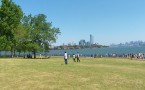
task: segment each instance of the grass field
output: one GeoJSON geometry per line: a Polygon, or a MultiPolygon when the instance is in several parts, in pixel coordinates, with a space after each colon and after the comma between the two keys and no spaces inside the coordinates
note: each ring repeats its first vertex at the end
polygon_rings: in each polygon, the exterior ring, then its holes
{"type": "Polygon", "coordinates": [[[111,58],[81,58],[81,62],[80,63],[74,62],[70,58],[68,65],[65,65],[63,61],[63,57],[52,57],[49,59],[36,59],[38,60],[30,59],[0,59],[0,90],[145,90],[145,61],[131,60],[127,59],[111,58]]]}

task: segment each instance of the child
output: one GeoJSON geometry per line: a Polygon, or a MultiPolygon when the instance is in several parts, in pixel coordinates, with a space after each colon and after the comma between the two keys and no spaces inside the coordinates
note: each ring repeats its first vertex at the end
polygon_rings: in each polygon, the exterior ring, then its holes
{"type": "Polygon", "coordinates": [[[77,55],[73,54],[73,61],[76,62],[75,60],[76,56],[77,55]]]}

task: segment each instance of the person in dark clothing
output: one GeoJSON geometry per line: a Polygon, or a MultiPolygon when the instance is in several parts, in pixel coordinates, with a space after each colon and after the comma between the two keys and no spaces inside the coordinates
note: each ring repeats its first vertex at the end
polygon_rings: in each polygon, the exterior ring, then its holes
{"type": "Polygon", "coordinates": [[[80,58],[78,57],[80,57],[78,52],[77,54],[77,62],[80,62],[80,58]]]}
{"type": "Polygon", "coordinates": [[[76,55],[74,53],[73,56],[73,61],[76,62],[75,59],[76,59],[76,55]]]}

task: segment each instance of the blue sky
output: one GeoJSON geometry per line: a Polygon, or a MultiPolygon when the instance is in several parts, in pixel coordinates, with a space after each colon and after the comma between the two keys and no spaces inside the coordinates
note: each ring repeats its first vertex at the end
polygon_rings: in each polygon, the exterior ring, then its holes
{"type": "Polygon", "coordinates": [[[91,33],[94,37],[94,42],[105,45],[109,45],[113,43],[117,44],[118,43],[123,43],[129,41],[133,41],[140,40],[145,41],[145,0],[13,0],[16,4],[20,5],[25,14],[27,15],[29,14],[36,15],[40,13],[47,15],[47,20],[52,23],[54,27],[56,27],[60,28],[61,34],[59,36],[55,45],[61,45],[64,43],[66,44],[70,42],[79,43],[77,42],[81,39],[86,39],[84,40],[89,41],[89,36],[91,33]]]}

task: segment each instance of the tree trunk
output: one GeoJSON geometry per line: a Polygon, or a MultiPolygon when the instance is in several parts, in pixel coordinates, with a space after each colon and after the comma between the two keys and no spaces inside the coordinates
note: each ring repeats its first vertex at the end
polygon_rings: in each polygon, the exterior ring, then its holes
{"type": "Polygon", "coordinates": [[[16,50],[14,48],[14,57],[16,57],[16,50]]]}
{"type": "Polygon", "coordinates": [[[34,59],[36,59],[36,50],[34,48],[34,59]]]}
{"type": "Polygon", "coordinates": [[[25,51],[24,53],[24,59],[25,57],[25,51]]]}
{"type": "Polygon", "coordinates": [[[13,48],[11,46],[11,58],[13,58],[13,48]]]}

